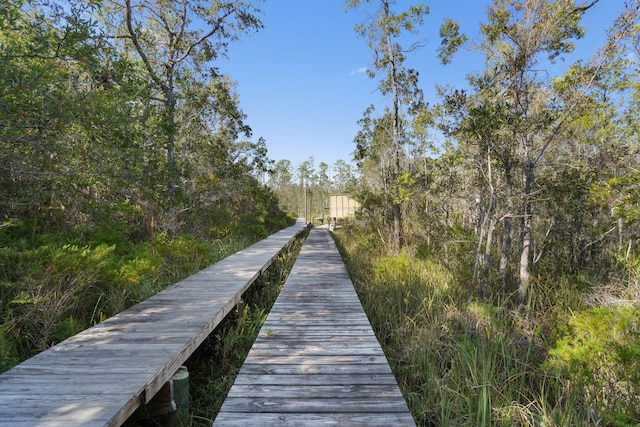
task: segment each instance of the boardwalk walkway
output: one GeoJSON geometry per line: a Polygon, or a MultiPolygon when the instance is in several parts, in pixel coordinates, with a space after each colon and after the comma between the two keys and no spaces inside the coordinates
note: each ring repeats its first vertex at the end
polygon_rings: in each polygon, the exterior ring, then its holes
{"type": "Polygon", "coordinates": [[[341,257],[328,231],[314,228],[307,239],[288,279],[259,334],[213,426],[269,426],[312,426],[316,425],[367,426],[416,426],[356,294],[341,257]]]}
{"type": "Polygon", "coordinates": [[[137,305],[43,352],[0,375],[0,425],[13,427],[115,426],[121,425],[138,406],[148,403],[235,305],[246,290],[305,226],[305,221],[299,221],[296,225],[281,231],[258,243],[211,266],[137,305]]]}

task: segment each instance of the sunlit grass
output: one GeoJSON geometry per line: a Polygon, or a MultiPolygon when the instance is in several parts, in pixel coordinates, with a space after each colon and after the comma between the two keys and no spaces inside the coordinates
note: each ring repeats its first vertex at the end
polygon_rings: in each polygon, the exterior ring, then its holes
{"type": "MultiPolygon", "coordinates": [[[[417,424],[425,426],[546,426],[589,425],[589,416],[578,392],[567,385],[567,381],[545,368],[548,346],[553,343],[553,318],[559,316],[558,299],[563,299],[564,307],[580,305],[580,298],[572,293],[575,289],[568,284],[558,284],[558,289],[545,288],[536,293],[533,306],[538,312],[521,314],[501,304],[481,300],[465,279],[465,272],[451,269],[435,258],[421,259],[404,254],[394,257],[372,256],[376,251],[361,244],[361,236],[348,229],[342,229],[336,236],[363,305],[387,356],[417,424]]],[[[500,299],[508,301],[510,296],[506,295],[500,299]]],[[[456,261],[456,267],[465,264],[456,261]]]]}
{"type": "Polygon", "coordinates": [[[150,241],[134,244],[125,240],[111,244],[85,242],[81,244],[73,241],[72,236],[38,236],[37,241],[29,242],[23,240],[5,241],[0,249],[0,263],[3,267],[0,283],[0,341],[4,343],[0,352],[0,372],[33,355],[157,293],[172,284],[250,245],[252,241],[242,237],[204,242],[187,235],[170,238],[164,233],[158,233],[150,241]]]}

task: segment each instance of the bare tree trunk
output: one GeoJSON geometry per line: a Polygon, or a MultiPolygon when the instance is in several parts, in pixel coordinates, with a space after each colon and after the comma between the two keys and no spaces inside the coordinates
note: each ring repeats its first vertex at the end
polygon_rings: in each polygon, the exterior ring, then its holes
{"type": "Polygon", "coordinates": [[[493,238],[497,222],[494,211],[491,215],[488,226],[485,246],[485,250],[483,266],[483,275],[481,285],[482,294],[483,298],[487,299],[489,295],[489,281],[490,277],[491,255],[491,249],[493,242],[493,238]]]}
{"type": "Polygon", "coordinates": [[[503,217],[503,232],[501,248],[501,254],[499,268],[499,275],[503,292],[506,291],[507,286],[506,285],[509,261],[509,257],[511,249],[512,217],[513,211],[513,201],[511,196],[513,193],[513,184],[511,174],[511,167],[509,163],[505,161],[505,168],[506,196],[508,212],[503,217]]]}
{"type": "MultiPolygon", "coordinates": [[[[476,231],[478,235],[478,240],[475,257],[474,266],[472,277],[472,283],[474,286],[478,282],[478,278],[480,267],[482,262],[481,258],[482,258],[481,252],[484,240],[485,230],[486,230],[485,226],[487,219],[488,212],[485,212],[483,216],[480,212],[478,216],[482,215],[482,221],[477,221],[476,231]]],[[[481,203],[477,202],[476,204],[477,206],[481,203]]],[[[480,211],[480,207],[476,210],[480,211]]]]}
{"type": "Polygon", "coordinates": [[[524,177],[524,193],[523,210],[522,233],[522,245],[519,266],[519,276],[518,305],[526,305],[529,291],[530,279],[530,270],[531,248],[533,242],[532,229],[533,216],[532,189],[534,178],[534,171],[535,165],[530,161],[525,164],[524,177]]]}
{"type": "Polygon", "coordinates": [[[496,223],[496,206],[495,187],[493,181],[493,175],[492,160],[490,152],[487,155],[487,174],[486,178],[490,190],[489,199],[489,204],[486,215],[486,221],[488,221],[486,236],[485,250],[484,252],[481,285],[482,298],[486,300],[489,294],[489,273],[491,257],[491,247],[493,240],[493,235],[496,223]]]}
{"type": "Polygon", "coordinates": [[[489,272],[491,257],[491,246],[493,242],[493,236],[496,224],[496,201],[491,151],[487,150],[485,154],[481,152],[478,156],[478,165],[477,174],[485,181],[489,191],[487,196],[488,200],[484,209],[481,194],[476,195],[476,233],[478,237],[472,280],[473,284],[479,283],[480,287],[481,297],[486,300],[488,297],[488,286],[489,272]],[[486,153],[486,159],[483,158],[486,153]]]}
{"type": "Polygon", "coordinates": [[[175,91],[173,85],[173,68],[167,68],[167,76],[168,86],[165,92],[166,103],[165,107],[167,111],[167,148],[166,146],[169,177],[168,192],[170,197],[174,195],[177,184],[176,180],[177,174],[177,168],[175,156],[175,145],[176,125],[175,121],[176,103],[175,91]]]}
{"type": "MultiPolygon", "coordinates": [[[[392,163],[392,184],[394,189],[391,192],[391,199],[393,219],[392,242],[392,251],[396,256],[401,252],[402,246],[402,218],[401,203],[398,199],[397,188],[396,184],[400,173],[400,132],[399,101],[396,62],[392,44],[391,35],[387,34],[386,39],[386,45],[390,61],[391,88],[392,92],[393,103],[392,110],[393,118],[392,129],[392,147],[391,151],[392,163]]],[[[389,2],[390,1],[384,0],[383,4],[385,16],[391,16],[389,2]]]]}
{"type": "Polygon", "coordinates": [[[169,197],[174,194],[176,186],[175,138],[176,127],[175,124],[176,100],[174,84],[174,73],[176,62],[172,62],[166,65],[166,72],[164,80],[158,75],[154,69],[150,59],[140,43],[136,32],[134,28],[133,7],[130,0],[125,0],[125,24],[127,29],[128,35],[151,78],[158,86],[161,90],[164,96],[163,102],[167,120],[167,136],[166,147],[169,176],[168,191],[169,197]]]}
{"type": "Polygon", "coordinates": [[[507,272],[508,266],[509,255],[511,248],[511,242],[512,220],[511,216],[505,216],[503,219],[503,234],[501,248],[501,254],[499,268],[499,273],[500,279],[502,283],[502,287],[503,291],[506,291],[507,272]]]}

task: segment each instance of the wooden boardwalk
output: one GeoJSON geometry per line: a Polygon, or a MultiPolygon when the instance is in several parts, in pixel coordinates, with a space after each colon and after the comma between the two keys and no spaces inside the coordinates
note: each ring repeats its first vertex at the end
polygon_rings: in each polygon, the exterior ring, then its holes
{"type": "Polygon", "coordinates": [[[328,231],[321,229],[312,229],[284,287],[259,334],[213,426],[312,426],[316,425],[367,426],[416,426],[358,298],[340,255],[328,231]]]}
{"type": "Polygon", "coordinates": [[[243,293],[305,226],[304,220],[249,247],[170,287],[153,297],[43,352],[0,375],[0,426],[48,426],[55,427],[82,426],[120,426],[142,403],[148,403],[211,332],[236,305],[243,293]]]}

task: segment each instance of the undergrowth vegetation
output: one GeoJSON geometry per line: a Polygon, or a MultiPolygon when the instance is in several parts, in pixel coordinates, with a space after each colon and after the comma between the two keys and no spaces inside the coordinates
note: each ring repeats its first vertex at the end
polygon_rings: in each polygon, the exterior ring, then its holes
{"type": "Polygon", "coordinates": [[[640,424],[640,337],[640,314],[637,308],[615,306],[593,307],[593,295],[602,291],[588,285],[576,275],[572,277],[538,277],[528,310],[519,310],[515,302],[515,293],[509,294],[496,285],[490,297],[482,298],[482,289],[471,285],[471,263],[465,260],[463,247],[458,254],[452,249],[445,256],[419,252],[389,257],[372,236],[356,227],[346,227],[335,235],[366,311],[389,360],[418,425],[425,426],[630,426],[640,424]]]}
{"type": "Polygon", "coordinates": [[[187,234],[171,236],[165,232],[157,232],[144,241],[136,241],[115,228],[96,230],[89,236],[72,231],[34,232],[32,225],[14,223],[0,230],[0,373],[23,360],[151,296],[168,286],[249,245],[263,235],[233,234],[221,239],[205,239],[187,234]]]}

